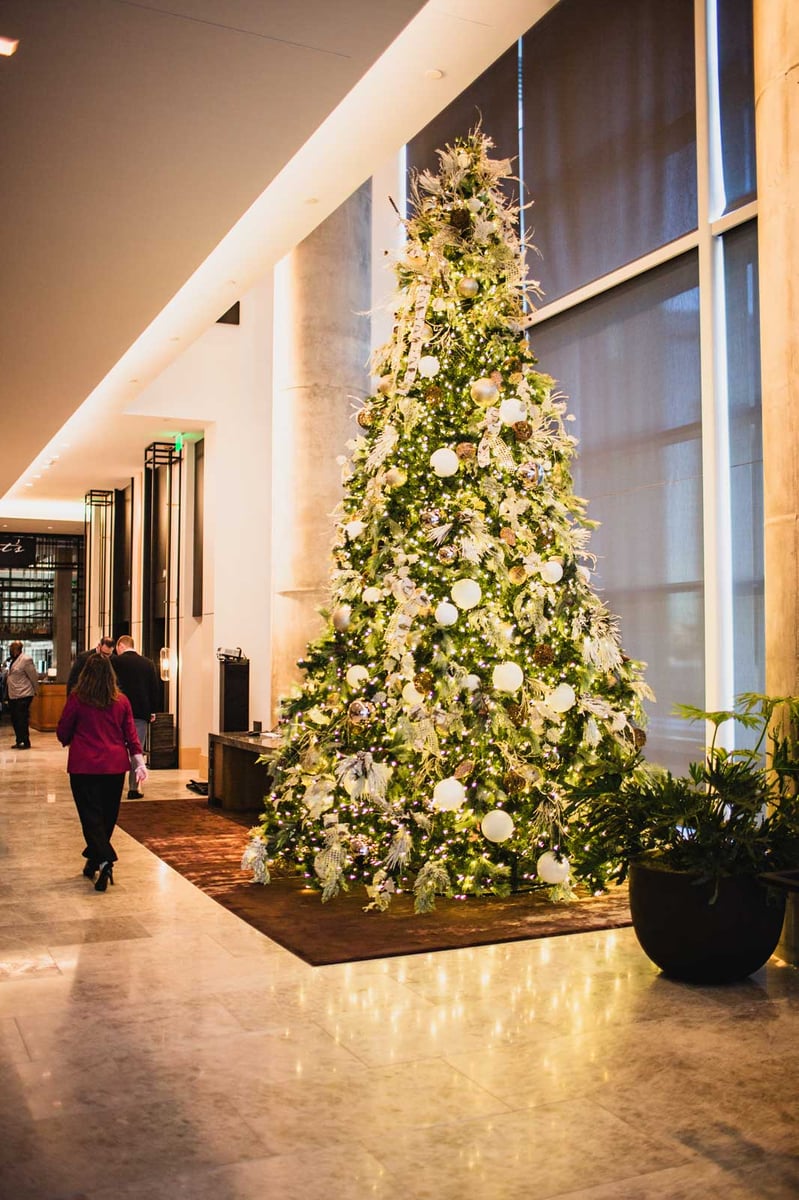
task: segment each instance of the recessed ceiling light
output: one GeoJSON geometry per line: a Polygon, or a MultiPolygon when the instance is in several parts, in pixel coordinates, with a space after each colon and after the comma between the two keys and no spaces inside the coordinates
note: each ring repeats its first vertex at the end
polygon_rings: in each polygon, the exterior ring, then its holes
{"type": "Polygon", "coordinates": [[[0,37],[0,55],[5,56],[12,56],[16,51],[19,44],[19,39],[13,39],[5,37],[0,37]]]}
{"type": "Polygon", "coordinates": [[[139,382],[138,378],[133,378],[128,381],[132,384],[136,384],[139,382]]]}
{"type": "Polygon", "coordinates": [[[443,78],[445,74],[443,70],[436,68],[427,69],[424,74],[425,78],[429,80],[439,80],[443,78]]]}
{"type": "Polygon", "coordinates": [[[178,342],[180,341],[180,337],[178,336],[173,336],[169,339],[173,342],[178,342]]]}
{"type": "Polygon", "coordinates": [[[32,482],[26,482],[25,486],[31,488],[34,486],[32,482]]]}
{"type": "Polygon", "coordinates": [[[34,474],[33,478],[36,480],[41,478],[41,474],[39,472],[38,474],[34,474]]]}
{"type": "Polygon", "coordinates": [[[305,203],[309,205],[314,205],[319,203],[319,198],[314,196],[306,198],[305,203]]]}

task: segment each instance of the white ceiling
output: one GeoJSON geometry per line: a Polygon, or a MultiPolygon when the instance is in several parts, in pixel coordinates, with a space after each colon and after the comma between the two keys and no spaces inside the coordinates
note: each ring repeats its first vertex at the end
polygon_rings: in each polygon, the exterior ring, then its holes
{"type": "Polygon", "coordinates": [[[17,55],[0,61],[0,526],[42,528],[75,511],[87,490],[123,485],[140,466],[144,447],[165,434],[153,417],[120,415],[146,385],[237,298],[552,5],[550,0],[293,0],[0,0],[0,35],[21,39],[17,55]],[[439,81],[426,77],[435,68],[445,73],[439,81]]]}

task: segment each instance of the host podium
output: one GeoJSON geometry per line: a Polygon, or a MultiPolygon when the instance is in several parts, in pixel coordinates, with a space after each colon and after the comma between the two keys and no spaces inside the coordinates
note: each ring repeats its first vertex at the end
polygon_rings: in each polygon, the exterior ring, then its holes
{"type": "Polygon", "coordinates": [[[208,759],[208,805],[231,811],[258,813],[263,810],[265,796],[272,785],[268,763],[258,763],[258,758],[275,750],[281,741],[277,734],[264,733],[253,735],[226,732],[218,734],[209,734],[208,759]]]}

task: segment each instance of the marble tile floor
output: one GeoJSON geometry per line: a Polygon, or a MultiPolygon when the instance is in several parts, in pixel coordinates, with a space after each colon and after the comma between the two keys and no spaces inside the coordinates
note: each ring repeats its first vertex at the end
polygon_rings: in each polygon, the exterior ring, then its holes
{"type": "MultiPolygon", "coordinates": [[[[10,726],[0,723],[0,1197],[4,1200],[269,1200],[472,1200],[544,1200],[683,1200],[799,1197],[799,972],[774,960],[749,982],[719,990],[667,982],[641,953],[629,929],[312,969],[220,907],[120,830],[115,887],[99,895],[81,875],[81,836],[65,773],[65,755],[51,734],[34,734],[31,752],[14,752],[10,726]]],[[[184,797],[191,771],[154,771],[145,790],[150,799],[184,797]]]]}

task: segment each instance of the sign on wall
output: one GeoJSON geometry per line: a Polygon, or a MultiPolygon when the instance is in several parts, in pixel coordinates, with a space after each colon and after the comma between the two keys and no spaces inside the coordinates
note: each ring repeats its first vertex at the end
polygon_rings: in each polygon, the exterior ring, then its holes
{"type": "Polygon", "coordinates": [[[26,567],[34,565],[36,557],[36,538],[32,536],[11,535],[4,537],[0,536],[0,568],[11,568],[26,567]]]}

